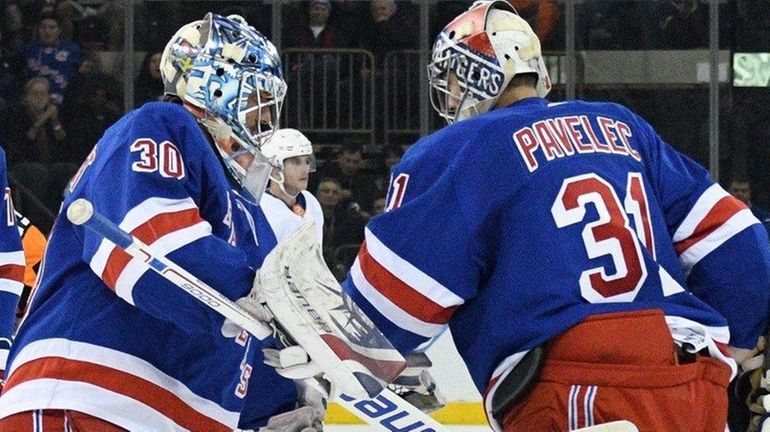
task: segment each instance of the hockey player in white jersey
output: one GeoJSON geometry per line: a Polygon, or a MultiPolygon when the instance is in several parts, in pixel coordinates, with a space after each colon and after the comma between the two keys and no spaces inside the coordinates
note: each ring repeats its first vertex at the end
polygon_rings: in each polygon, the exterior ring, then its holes
{"type": "Polygon", "coordinates": [[[286,128],[275,131],[270,141],[265,144],[261,150],[264,156],[271,160],[276,166],[272,171],[268,190],[261,200],[260,205],[273,232],[276,242],[282,241],[298,227],[301,223],[309,218],[315,222],[319,242],[322,246],[323,228],[323,213],[319,202],[307,189],[310,174],[315,172],[315,160],[312,145],[308,138],[299,131],[295,129],[286,128]]]}

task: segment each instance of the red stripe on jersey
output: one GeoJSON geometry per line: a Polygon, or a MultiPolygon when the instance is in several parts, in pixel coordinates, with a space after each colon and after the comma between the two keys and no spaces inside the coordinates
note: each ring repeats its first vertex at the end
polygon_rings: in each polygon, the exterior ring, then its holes
{"type": "Polygon", "coordinates": [[[178,397],[172,392],[137,376],[99,364],[57,357],[44,357],[26,363],[15,370],[3,389],[3,393],[22,383],[38,379],[54,379],[66,381],[74,381],[87,383],[130,398],[146,405],[162,414],[187,430],[216,431],[231,432],[231,428],[197,411],[178,397]]]}
{"type": "Polygon", "coordinates": [[[20,282],[23,282],[24,278],[25,266],[21,265],[13,264],[9,264],[5,265],[0,265],[0,279],[7,279],[20,282]]]}
{"type": "MultiPolygon", "coordinates": [[[[151,244],[159,238],[172,232],[192,226],[202,221],[197,208],[191,208],[181,211],[158,214],[134,229],[131,234],[146,244],[151,244]]],[[[120,248],[115,247],[110,254],[101,277],[104,282],[108,286],[114,291],[116,282],[127,265],[131,261],[132,257],[120,248]]]]}
{"type": "Polygon", "coordinates": [[[364,242],[359,252],[358,257],[362,273],[369,283],[379,292],[400,308],[412,316],[424,322],[438,324],[447,324],[457,306],[445,308],[431,300],[405,283],[380,264],[369,254],[366,242],[364,242]]]}
{"type": "Polygon", "coordinates": [[[718,201],[709,211],[697,226],[692,234],[688,237],[674,244],[677,253],[681,254],[689,248],[722,226],[733,216],[740,211],[747,208],[742,202],[731,196],[725,196],[718,201]]]}
{"type": "Polygon", "coordinates": [[[383,360],[369,357],[354,350],[345,342],[336,336],[331,334],[322,334],[321,338],[332,350],[340,360],[352,360],[364,366],[376,377],[384,381],[389,382],[393,381],[406,367],[406,363],[402,361],[383,360]]]}

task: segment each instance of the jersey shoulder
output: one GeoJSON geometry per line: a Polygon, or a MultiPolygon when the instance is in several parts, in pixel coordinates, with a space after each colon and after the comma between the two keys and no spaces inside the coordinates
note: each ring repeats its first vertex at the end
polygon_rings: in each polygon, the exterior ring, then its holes
{"type": "Polygon", "coordinates": [[[609,101],[588,101],[576,99],[566,100],[567,101],[552,102],[548,103],[547,107],[552,110],[562,110],[566,112],[572,112],[576,114],[595,113],[600,113],[604,112],[608,114],[612,114],[616,116],[635,116],[635,114],[629,109],[621,104],[609,101]]]}
{"type": "Polygon", "coordinates": [[[301,192],[305,200],[306,206],[306,212],[314,217],[314,219],[319,219],[320,215],[320,223],[323,224],[323,212],[320,203],[314,195],[307,190],[301,192]]]}
{"type": "Polygon", "coordinates": [[[195,130],[199,129],[198,123],[190,112],[180,104],[168,102],[153,102],[145,104],[133,112],[134,116],[132,120],[139,127],[143,126],[150,130],[164,130],[170,132],[177,132],[182,128],[183,132],[190,129],[195,130]],[[153,119],[155,123],[144,123],[153,119]]]}
{"type": "Polygon", "coordinates": [[[269,193],[264,193],[261,198],[258,206],[261,210],[269,219],[274,218],[279,218],[286,214],[287,207],[285,203],[278,198],[274,196],[269,193]]]}
{"type": "Polygon", "coordinates": [[[408,149],[397,166],[406,171],[429,174],[436,172],[442,172],[451,164],[459,158],[465,157],[467,153],[466,148],[470,146],[476,146],[481,129],[488,124],[484,119],[473,118],[446,126],[420,139],[408,149]]]}
{"type": "MultiPolygon", "coordinates": [[[[161,147],[170,145],[183,154],[186,160],[191,157],[197,159],[203,156],[194,154],[201,151],[210,152],[206,137],[191,113],[181,105],[168,102],[152,102],[130,112],[109,128],[98,142],[96,156],[99,160],[104,161],[116,151],[121,153],[136,152],[143,146],[147,147],[151,146],[157,148],[160,152],[161,147]]],[[[153,154],[152,150],[147,151],[153,154]]]]}

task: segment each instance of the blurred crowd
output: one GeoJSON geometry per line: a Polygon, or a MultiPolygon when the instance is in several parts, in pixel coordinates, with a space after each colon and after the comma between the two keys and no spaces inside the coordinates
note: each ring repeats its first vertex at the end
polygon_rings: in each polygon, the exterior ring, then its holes
{"type": "MultiPolygon", "coordinates": [[[[162,46],[180,23],[198,19],[208,10],[224,15],[239,14],[265,34],[272,35],[272,2],[220,1],[135,1],[133,45],[140,63],[133,77],[123,77],[124,17],[125,2],[110,0],[0,0],[0,142],[7,153],[9,178],[17,207],[46,233],[50,229],[66,184],[104,131],[124,113],[124,80],[133,78],[134,106],[161,99],[163,90],[159,69],[162,46]]],[[[282,2],[281,50],[301,51],[283,64],[289,85],[284,124],[308,131],[332,131],[313,140],[320,163],[309,188],[322,204],[325,218],[324,250],[329,266],[342,275],[356,255],[366,221],[384,210],[390,169],[416,134],[398,143],[391,142],[382,125],[400,114],[409,126],[419,120],[419,58],[415,55],[399,64],[388,54],[419,49],[420,9],[418,2],[386,0],[298,0],[282,2]],[[379,108],[383,96],[406,101],[394,114],[379,108]],[[353,56],[332,55],[337,50],[365,54],[358,64],[353,56]],[[360,139],[357,131],[371,132],[371,138],[360,139]],[[307,56],[307,49],[320,50],[318,55],[307,56]]],[[[576,41],[578,50],[661,49],[703,49],[708,47],[709,4],[698,0],[586,0],[576,4],[576,41]]],[[[731,0],[720,5],[720,45],[723,49],[770,52],[770,3],[766,0],[731,0]]],[[[548,53],[565,50],[564,0],[510,0],[534,28],[548,53]]],[[[746,99],[727,105],[730,115],[748,120],[729,134],[741,141],[733,146],[745,154],[770,155],[766,148],[768,130],[764,112],[746,99]]],[[[430,40],[452,18],[473,3],[468,0],[448,0],[434,3],[430,9],[430,40]]],[[[738,179],[756,172],[738,163],[738,179]]],[[[690,128],[685,133],[703,139],[703,131],[690,128]]],[[[652,99],[649,110],[657,111],[660,100],[652,99]]]]}

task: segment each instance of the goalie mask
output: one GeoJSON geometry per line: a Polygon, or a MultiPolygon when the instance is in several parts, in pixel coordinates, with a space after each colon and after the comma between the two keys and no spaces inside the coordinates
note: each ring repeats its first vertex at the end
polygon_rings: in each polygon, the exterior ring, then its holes
{"type": "Polygon", "coordinates": [[[265,189],[272,167],[259,148],[267,141],[278,126],[279,115],[286,89],[279,56],[275,47],[268,39],[246,23],[242,17],[235,15],[225,17],[209,13],[204,19],[186,25],[179,29],[165,47],[161,60],[161,71],[165,93],[178,96],[212,136],[229,172],[258,201],[265,189]]]}
{"type": "Polygon", "coordinates": [[[312,145],[308,138],[299,131],[294,129],[287,128],[276,130],[270,141],[265,144],[262,148],[262,154],[280,169],[273,170],[271,180],[276,182],[284,193],[291,195],[284,187],[285,178],[284,174],[285,168],[285,161],[294,157],[309,156],[309,173],[315,172],[316,166],[312,145]]]}
{"type": "Polygon", "coordinates": [[[551,89],[551,83],[542,56],[540,42],[530,26],[507,1],[502,0],[476,1],[470,8],[447,25],[438,36],[433,47],[432,58],[428,68],[428,77],[431,90],[431,104],[441,117],[450,124],[491,110],[514,76],[521,74],[534,74],[538,77],[536,89],[538,96],[545,97],[551,89]]]}

